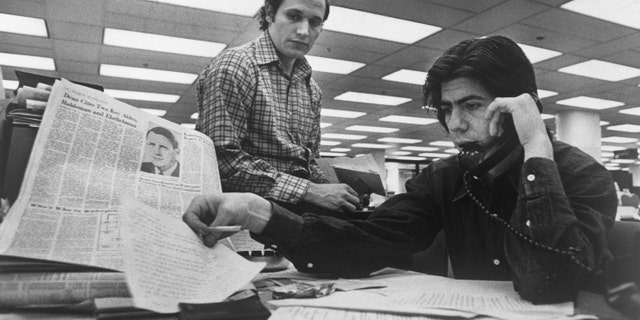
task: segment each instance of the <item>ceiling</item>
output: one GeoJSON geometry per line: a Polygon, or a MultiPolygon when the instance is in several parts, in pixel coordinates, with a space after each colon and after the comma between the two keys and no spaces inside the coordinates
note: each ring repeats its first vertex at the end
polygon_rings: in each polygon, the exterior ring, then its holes
{"type": "MultiPolygon", "coordinates": [[[[322,146],[322,152],[336,147],[352,149],[347,155],[370,152],[365,148],[350,147],[354,143],[379,143],[378,138],[397,137],[423,140],[416,145],[428,146],[431,141],[447,140],[446,134],[439,124],[414,125],[377,121],[388,115],[431,117],[422,107],[421,86],[384,80],[383,76],[401,69],[425,71],[444,50],[467,38],[496,34],[505,35],[520,43],[558,51],[563,55],[534,64],[539,88],[559,92],[554,96],[543,99],[544,113],[553,114],[574,108],[554,103],[560,100],[582,95],[624,102],[624,106],[598,111],[601,119],[613,125],[625,123],[640,124],[640,117],[620,114],[619,110],[640,106],[640,77],[613,82],[558,72],[559,68],[594,59],[640,68],[640,30],[596,19],[560,8],[568,0],[485,0],[479,1],[446,0],[332,0],[333,5],[439,26],[442,30],[413,44],[405,44],[324,30],[310,54],[317,56],[363,62],[365,66],[348,75],[314,72],[314,77],[324,92],[323,108],[367,112],[365,116],[354,119],[323,117],[322,122],[332,124],[323,129],[323,133],[343,133],[367,135],[366,139],[357,141],[341,140],[338,146],[322,146]],[[395,106],[346,102],[333,99],[346,91],[391,95],[410,98],[410,102],[395,106]],[[401,129],[391,134],[345,131],[351,125],[372,125],[401,129]]],[[[0,52],[52,57],[55,61],[56,72],[24,68],[20,70],[102,85],[106,88],[176,94],[181,96],[177,103],[159,103],[130,100],[124,101],[137,107],[168,110],[164,118],[179,123],[194,123],[190,117],[196,110],[195,84],[176,84],[101,76],[98,72],[101,63],[196,73],[209,63],[210,58],[206,58],[108,46],[101,44],[105,27],[226,43],[231,47],[246,43],[260,34],[253,18],[139,0],[0,0],[0,12],[46,19],[50,37],[44,38],[0,32],[0,52]]],[[[611,131],[602,126],[602,137],[614,135],[640,138],[640,134],[611,131]]],[[[14,67],[2,66],[4,80],[15,80],[14,67]]],[[[391,144],[386,151],[387,158],[408,144],[391,144]]],[[[552,129],[555,121],[551,119],[546,122],[552,129]]],[[[621,146],[637,148],[634,143],[621,146]]],[[[410,156],[416,156],[421,152],[411,152],[410,156]]]]}

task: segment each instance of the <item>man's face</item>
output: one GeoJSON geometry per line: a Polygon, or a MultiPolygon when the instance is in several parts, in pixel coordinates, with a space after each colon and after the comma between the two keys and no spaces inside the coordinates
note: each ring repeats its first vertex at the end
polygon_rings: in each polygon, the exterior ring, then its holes
{"type": "Polygon", "coordinates": [[[146,150],[147,154],[151,155],[151,159],[152,163],[162,171],[166,171],[174,165],[177,160],[177,158],[179,151],[178,149],[174,149],[173,146],[168,138],[162,135],[153,132],[149,132],[147,138],[146,150]]]}
{"type": "Polygon", "coordinates": [[[298,59],[303,57],[310,50],[321,31],[325,9],[325,0],[284,0],[275,14],[268,28],[269,33],[281,59],[298,59]]]}
{"type": "Polygon", "coordinates": [[[441,88],[442,94],[442,109],[445,114],[445,121],[447,125],[451,139],[458,148],[463,148],[467,145],[472,144],[476,144],[485,148],[485,155],[496,145],[497,137],[489,135],[489,127],[490,119],[485,119],[486,110],[489,104],[496,98],[489,94],[486,90],[477,80],[469,78],[458,78],[443,83],[441,88]]]}

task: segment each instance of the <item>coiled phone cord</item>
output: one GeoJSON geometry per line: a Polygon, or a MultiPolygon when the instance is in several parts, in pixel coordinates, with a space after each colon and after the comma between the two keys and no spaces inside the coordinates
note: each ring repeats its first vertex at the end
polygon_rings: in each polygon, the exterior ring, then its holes
{"type": "Polygon", "coordinates": [[[492,219],[504,226],[508,231],[535,247],[560,255],[568,257],[578,266],[590,273],[594,272],[593,268],[581,262],[575,255],[582,250],[579,248],[569,247],[568,251],[546,245],[539,242],[518,230],[509,223],[494,213],[491,213],[472,192],[469,183],[470,177],[476,180],[480,180],[468,171],[463,174],[463,180],[466,191],[476,205],[486,214],[492,219]]]}

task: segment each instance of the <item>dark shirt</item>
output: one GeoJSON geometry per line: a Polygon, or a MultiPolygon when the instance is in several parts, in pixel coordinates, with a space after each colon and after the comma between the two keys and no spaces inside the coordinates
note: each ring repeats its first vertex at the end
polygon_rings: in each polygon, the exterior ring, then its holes
{"type": "MultiPolygon", "coordinates": [[[[467,193],[462,181],[462,173],[455,156],[431,163],[418,176],[406,182],[407,192],[393,197],[376,209],[366,221],[343,221],[311,214],[297,216],[274,204],[273,216],[259,239],[267,243],[277,245],[281,252],[292,261],[299,270],[307,272],[328,272],[346,275],[362,275],[386,266],[400,266],[406,264],[410,254],[423,250],[429,246],[439,231],[444,230],[453,272],[456,278],[498,280],[511,280],[523,298],[536,302],[555,302],[573,299],[583,281],[594,274],[576,265],[569,257],[540,249],[509,232],[480,209],[467,193]]],[[[542,158],[531,158],[524,163],[520,160],[511,168],[483,186],[477,181],[472,188],[473,192],[489,210],[511,224],[514,228],[547,246],[566,250],[570,247],[577,248],[576,259],[595,270],[601,270],[611,256],[606,245],[607,234],[614,221],[617,203],[613,180],[609,172],[592,158],[578,149],[561,142],[554,142],[554,161],[542,158]]]]}

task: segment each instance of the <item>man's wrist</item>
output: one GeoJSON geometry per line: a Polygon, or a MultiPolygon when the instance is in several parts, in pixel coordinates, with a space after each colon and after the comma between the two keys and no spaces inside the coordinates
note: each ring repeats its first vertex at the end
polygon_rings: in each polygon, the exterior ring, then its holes
{"type": "Polygon", "coordinates": [[[269,221],[273,213],[272,206],[271,202],[261,197],[257,196],[251,201],[249,207],[249,219],[247,227],[250,231],[257,234],[261,234],[269,221]]]}

